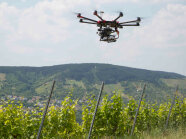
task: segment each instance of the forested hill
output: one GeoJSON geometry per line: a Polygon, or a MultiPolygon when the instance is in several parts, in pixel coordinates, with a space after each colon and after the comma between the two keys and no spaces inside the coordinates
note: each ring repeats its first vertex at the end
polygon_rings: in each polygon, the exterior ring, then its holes
{"type": "Polygon", "coordinates": [[[183,94],[186,89],[186,81],[185,76],[179,74],[159,71],[153,71],[142,69],[131,68],[127,67],[108,64],[94,64],[88,63],[86,64],[69,64],[52,66],[38,67],[0,67],[0,96],[9,95],[13,95],[30,97],[35,96],[40,96],[48,94],[48,90],[50,90],[52,81],[55,79],[56,81],[56,93],[55,93],[57,97],[64,98],[67,94],[73,87],[74,97],[77,98],[81,98],[86,93],[95,93],[99,92],[99,88],[102,80],[106,83],[104,91],[111,92],[116,89],[120,90],[131,96],[136,96],[136,90],[140,90],[144,83],[148,83],[148,87],[147,92],[151,93],[151,97],[156,97],[161,100],[163,97],[170,93],[173,88],[175,88],[175,84],[179,84],[183,89],[183,94]]]}
{"type": "Polygon", "coordinates": [[[142,69],[133,68],[127,67],[108,64],[92,64],[88,63],[86,64],[69,64],[52,66],[38,67],[0,67],[0,73],[10,74],[14,74],[15,78],[16,78],[21,81],[31,82],[40,78],[56,75],[55,78],[60,80],[65,79],[70,79],[80,81],[82,80],[87,81],[91,83],[94,83],[98,81],[104,81],[109,84],[112,83],[116,83],[122,81],[137,81],[141,80],[155,83],[155,82],[161,78],[172,79],[176,79],[185,78],[185,76],[179,74],[167,72],[157,71],[153,71],[142,69]]]}

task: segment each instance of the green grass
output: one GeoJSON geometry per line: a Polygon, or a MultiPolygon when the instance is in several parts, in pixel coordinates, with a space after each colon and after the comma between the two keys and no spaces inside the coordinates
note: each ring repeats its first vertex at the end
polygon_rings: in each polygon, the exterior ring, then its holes
{"type": "MultiPolygon", "coordinates": [[[[151,133],[145,132],[143,133],[139,136],[123,136],[117,137],[113,136],[105,137],[98,138],[100,137],[96,137],[96,139],[186,139],[186,131],[185,127],[184,129],[182,128],[180,128],[176,130],[174,129],[169,129],[166,131],[162,131],[158,129],[156,129],[150,132],[151,133]]],[[[84,138],[83,136],[82,138],[84,138]]]]}
{"type": "Polygon", "coordinates": [[[48,94],[48,93],[50,90],[52,85],[52,81],[48,82],[45,82],[47,83],[43,84],[34,90],[38,93],[36,94],[48,94]]]}
{"type": "Polygon", "coordinates": [[[161,79],[163,82],[164,83],[168,86],[171,87],[176,87],[176,85],[178,85],[180,89],[186,89],[186,78],[184,79],[161,79]]]}
{"type": "Polygon", "coordinates": [[[141,137],[139,138],[144,139],[158,139],[156,138],[161,139],[186,139],[186,131],[185,127],[184,129],[182,128],[180,128],[176,130],[174,129],[169,129],[166,131],[162,131],[157,129],[153,131],[150,133],[143,133],[141,137]]]}
{"type": "Polygon", "coordinates": [[[0,81],[2,81],[6,80],[6,74],[2,73],[0,73],[0,81]]]}
{"type": "Polygon", "coordinates": [[[116,84],[106,84],[104,87],[104,91],[108,92],[112,92],[116,90],[124,90],[124,88],[120,85],[122,84],[118,83],[116,84]]]}
{"type": "Polygon", "coordinates": [[[81,87],[85,89],[86,88],[83,82],[82,81],[70,80],[66,80],[66,84],[75,85],[79,87],[81,87]]]}

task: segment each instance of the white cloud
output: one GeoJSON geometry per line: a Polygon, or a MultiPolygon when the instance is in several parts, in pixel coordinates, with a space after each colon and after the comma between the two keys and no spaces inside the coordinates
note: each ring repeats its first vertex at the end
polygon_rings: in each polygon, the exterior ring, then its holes
{"type": "MultiPolygon", "coordinates": [[[[118,3],[116,2],[125,3],[145,3],[143,2],[148,3],[154,3],[152,4],[159,3],[165,3],[174,2],[178,2],[177,0],[93,0],[98,4],[113,3],[118,3]]],[[[179,0],[179,2],[185,2],[184,1],[184,0],[179,0]]]]}
{"type": "Polygon", "coordinates": [[[18,9],[12,6],[8,6],[8,4],[6,3],[1,3],[0,6],[0,29],[1,33],[3,31],[7,32],[6,31],[10,32],[8,31],[13,31],[14,29],[14,25],[16,18],[16,17],[18,13],[18,9]]]}
{"type": "Polygon", "coordinates": [[[42,49],[43,46],[39,46],[37,47],[25,44],[25,42],[36,42],[40,43],[41,42],[46,41],[54,43],[58,43],[63,41],[67,39],[70,35],[70,27],[71,23],[66,15],[70,11],[75,7],[79,5],[85,5],[89,4],[89,1],[83,0],[45,0],[37,3],[31,7],[25,8],[20,9],[14,6],[10,6],[9,4],[4,2],[0,4],[0,35],[2,35],[1,40],[3,45],[0,46],[5,48],[2,49],[19,54],[20,53],[34,53],[37,49],[37,51],[41,50],[44,52],[48,53],[50,49],[46,48],[47,52],[42,49]]]}
{"type": "Polygon", "coordinates": [[[150,19],[145,20],[142,22],[140,27],[132,28],[129,27],[119,31],[121,35],[117,43],[110,45],[105,45],[108,47],[102,47],[102,51],[104,52],[103,59],[107,60],[109,63],[113,63],[122,65],[126,65],[135,67],[151,69],[157,70],[172,71],[181,73],[186,74],[182,69],[186,68],[185,64],[186,57],[183,52],[186,52],[186,10],[186,5],[176,4],[169,4],[163,8],[159,11],[150,19]]]}
{"type": "Polygon", "coordinates": [[[181,47],[186,46],[186,39],[185,41],[186,35],[186,29],[185,31],[186,25],[186,5],[176,4],[170,4],[165,7],[167,8],[162,9],[153,17],[151,22],[145,26],[144,27],[142,22],[142,26],[140,30],[139,29],[134,31],[133,38],[139,38],[140,40],[140,45],[142,45],[160,48],[171,47],[181,47]]]}
{"type": "Polygon", "coordinates": [[[101,4],[105,3],[109,3],[120,2],[138,2],[140,0],[93,0],[97,3],[103,3],[101,4]]]}

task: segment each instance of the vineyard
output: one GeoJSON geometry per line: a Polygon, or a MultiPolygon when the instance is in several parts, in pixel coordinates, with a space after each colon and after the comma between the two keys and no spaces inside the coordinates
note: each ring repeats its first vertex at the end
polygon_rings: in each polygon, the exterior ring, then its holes
{"type": "MultiPolygon", "coordinates": [[[[71,99],[72,95],[68,95],[62,102],[60,107],[55,107],[51,105],[46,116],[43,127],[42,131],[41,138],[87,138],[90,127],[96,104],[96,101],[94,97],[88,98],[83,102],[82,108],[82,123],[78,123],[76,120],[78,100],[75,101],[71,99]]],[[[101,101],[97,111],[92,132],[92,138],[103,137],[109,137],[113,136],[121,137],[130,136],[131,131],[137,107],[138,107],[138,102],[131,97],[128,103],[124,104],[120,92],[114,92],[111,98],[104,96],[101,101]]],[[[171,100],[163,104],[150,104],[143,100],[140,107],[134,131],[134,136],[139,137],[145,132],[150,132],[156,130],[163,131],[169,129],[180,129],[185,130],[186,124],[186,99],[176,97],[169,120],[168,126],[165,130],[165,125],[171,104],[171,100]]],[[[37,107],[34,109],[30,109],[23,107],[23,104],[10,101],[4,101],[0,107],[0,139],[17,138],[36,138],[39,127],[44,109],[37,107]]]]}

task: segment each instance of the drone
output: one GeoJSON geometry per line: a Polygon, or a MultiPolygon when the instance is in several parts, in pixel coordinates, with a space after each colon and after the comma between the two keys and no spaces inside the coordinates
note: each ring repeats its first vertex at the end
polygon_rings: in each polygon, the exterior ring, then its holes
{"type": "Polygon", "coordinates": [[[79,22],[82,23],[90,24],[94,24],[97,25],[98,28],[99,26],[97,34],[100,36],[100,41],[109,42],[107,43],[115,42],[116,42],[116,41],[119,37],[119,33],[118,28],[122,29],[125,26],[140,26],[141,17],[137,17],[137,19],[132,21],[121,22],[117,21],[120,17],[123,17],[123,13],[121,12],[120,12],[118,17],[111,21],[107,21],[103,19],[99,14],[98,16],[98,12],[95,10],[93,13],[93,15],[97,16],[100,20],[98,21],[82,16],[81,13],[77,13],[77,17],[80,18],[79,22]]]}

